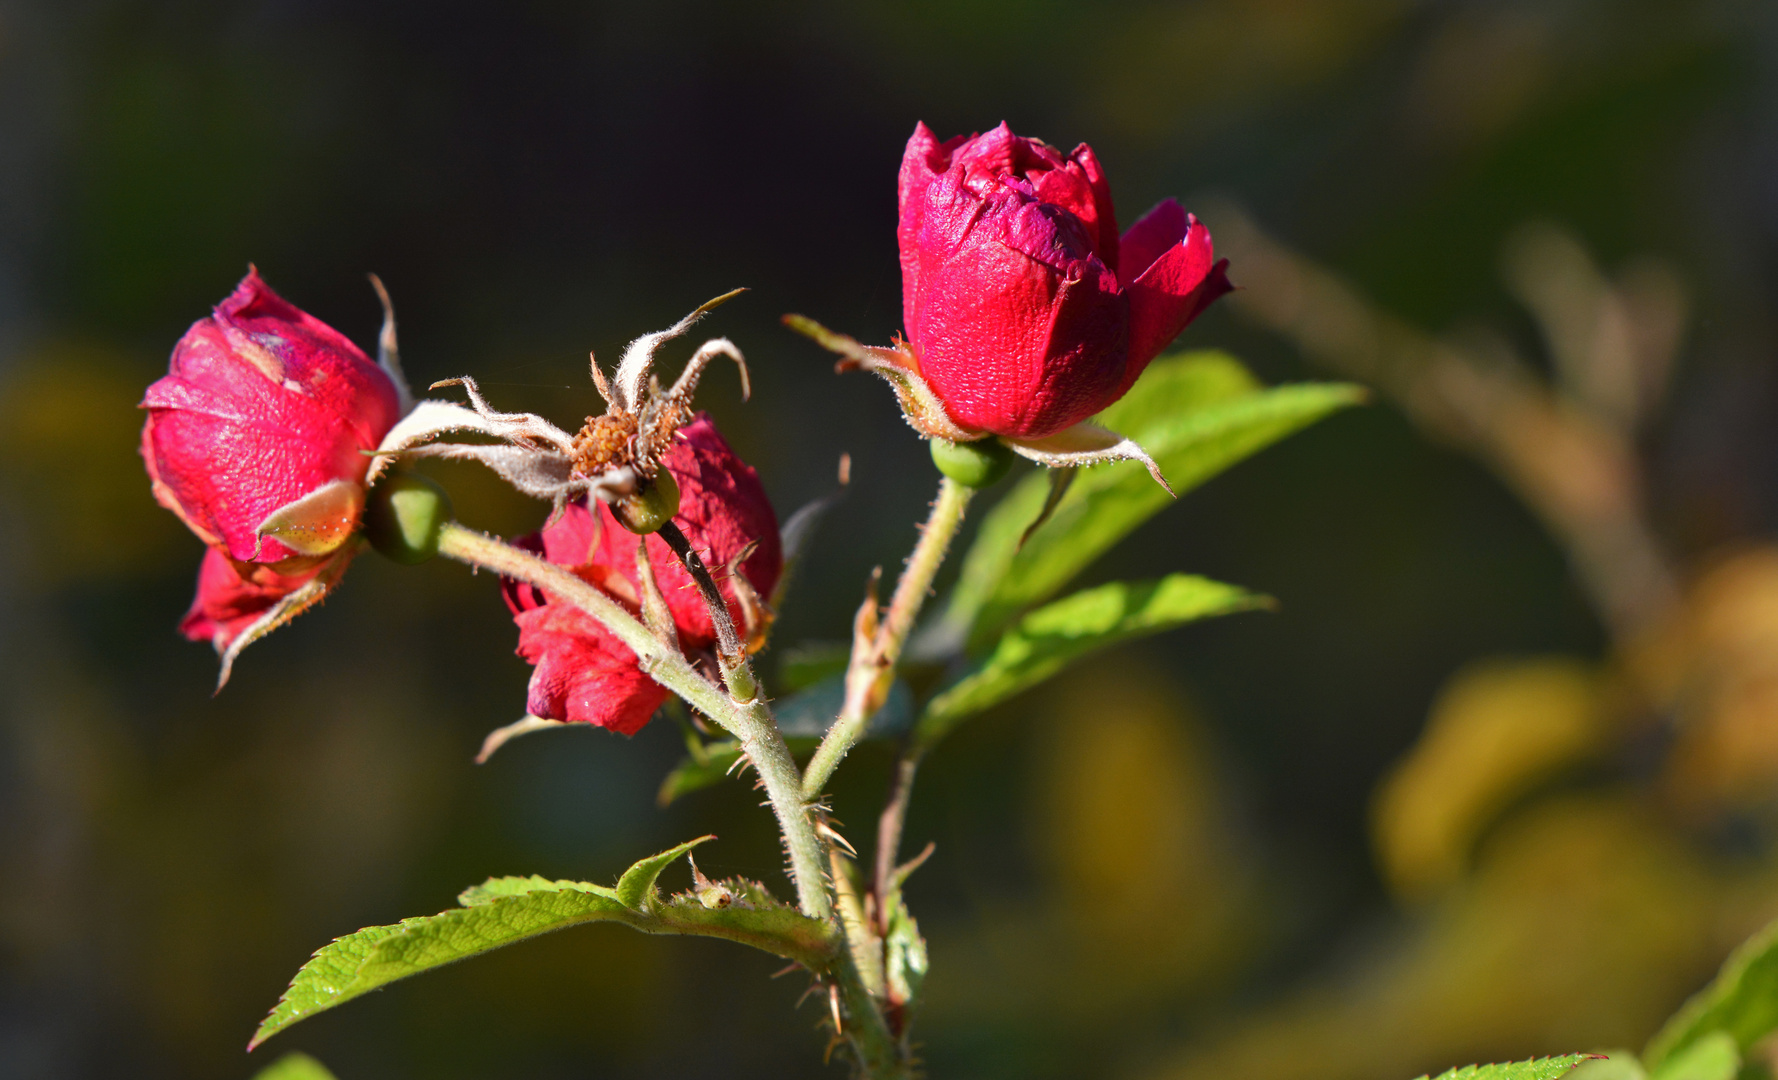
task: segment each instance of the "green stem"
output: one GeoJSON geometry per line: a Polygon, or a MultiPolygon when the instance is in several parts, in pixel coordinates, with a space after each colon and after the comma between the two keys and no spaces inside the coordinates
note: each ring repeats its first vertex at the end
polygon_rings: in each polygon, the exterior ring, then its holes
{"type": "Polygon", "coordinates": [[[590,615],[634,652],[643,671],[736,737],[758,771],[785,839],[801,910],[811,918],[831,918],[832,908],[823,874],[824,845],[817,834],[794,761],[764,701],[738,702],[697,672],[682,654],[665,646],[639,619],[601,590],[564,569],[497,539],[450,521],[440,529],[438,553],[537,586],[590,615]]]}
{"type": "Polygon", "coordinates": [[[910,1080],[916,1073],[903,1042],[890,1031],[877,1000],[867,990],[857,968],[848,956],[834,965],[835,977],[846,1011],[846,1025],[844,1033],[857,1059],[861,1076],[871,1080],[910,1080]]]}
{"type": "Polygon", "coordinates": [[[883,622],[870,643],[855,642],[846,678],[847,693],[842,710],[815,753],[803,775],[803,794],[810,799],[819,798],[839,763],[862,734],[871,715],[882,705],[890,686],[904,644],[931,589],[932,583],[958,530],[974,490],[946,476],[916,546],[900,578],[883,622]]]}

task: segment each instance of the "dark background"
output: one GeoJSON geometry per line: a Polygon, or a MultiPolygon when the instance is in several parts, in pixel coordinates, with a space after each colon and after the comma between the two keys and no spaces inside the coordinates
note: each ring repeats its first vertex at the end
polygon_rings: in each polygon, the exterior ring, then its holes
{"type": "MultiPolygon", "coordinates": [[[[1603,0],[794,3],[10,3],[0,19],[0,1075],[244,1078],[284,1049],[303,1049],[355,1077],[842,1076],[819,1062],[821,1008],[763,954],[600,927],[552,936],[397,986],[300,1026],[249,1059],[240,1048],[310,950],[357,927],[435,911],[490,873],[608,880],[636,857],[713,830],[704,870],[755,875],[785,893],[768,816],[740,783],[656,809],[654,788],[679,755],[678,733],[658,720],[632,741],[580,729],[517,741],[480,768],[470,760],[484,733],[521,715],[527,671],[492,582],[449,564],[406,569],[366,556],[329,604],[248,651],[218,698],[211,652],[175,636],[201,547],[152,501],[136,453],[140,396],[176,339],[254,263],[284,296],[368,346],[380,317],[365,272],[389,283],[413,382],[473,373],[500,407],[540,410],[569,428],[598,407],[584,365],[738,284],[753,289],[698,328],[734,338],[752,362],[753,401],[719,368],[699,395],[785,514],[829,489],[842,451],[854,478],[786,606],[776,643],[840,639],[870,566],[898,566],[936,477],[887,393],[777,325],[792,310],[878,343],[900,328],[893,177],[916,119],[945,136],[995,125],[1098,151],[1125,222],[1169,194],[1218,221],[1237,206],[1388,311],[1431,333],[1484,324],[1541,364],[1539,329],[1501,284],[1501,244],[1524,221],[1555,222],[1610,272],[1636,258],[1660,260],[1690,298],[1672,395],[1642,441],[1654,526],[1686,573],[1768,538],[1777,521],[1772,304],[1778,277],[1778,22],[1763,3],[1603,0]]],[[[1095,578],[1189,570],[1275,594],[1282,611],[1199,625],[1120,652],[975,724],[933,761],[916,794],[909,839],[939,841],[910,895],[935,954],[920,1034],[932,1076],[1404,1077],[1457,1062],[1639,1042],[1776,903],[1762,795],[1683,816],[1659,792],[1660,740],[1505,811],[1469,877],[1430,899],[1393,897],[1373,859],[1369,802],[1452,674],[1479,657],[1562,655],[1590,670],[1612,661],[1601,622],[1538,519],[1480,464],[1421,435],[1386,397],[1297,436],[1193,493],[1112,554],[1095,578]]],[[[1230,348],[1269,382],[1328,376],[1228,302],[1186,331],[1180,346],[1230,348]]],[[[536,527],[544,511],[469,468],[439,468],[466,523],[512,534],[536,527]]],[[[838,782],[837,815],[862,835],[881,795],[888,761],[873,748],[849,760],[838,782]]]]}

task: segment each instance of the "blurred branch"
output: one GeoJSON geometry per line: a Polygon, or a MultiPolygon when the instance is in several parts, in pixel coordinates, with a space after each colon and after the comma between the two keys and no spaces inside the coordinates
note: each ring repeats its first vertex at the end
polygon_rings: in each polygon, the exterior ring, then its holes
{"type": "MultiPolygon", "coordinates": [[[[1567,345],[1578,339],[1573,318],[1551,344],[1560,367],[1574,372],[1591,397],[1547,381],[1499,340],[1450,341],[1434,338],[1371,303],[1346,281],[1268,236],[1239,207],[1223,206],[1212,213],[1219,247],[1239,270],[1241,288],[1232,298],[1239,314],[1284,336],[1316,364],[1373,385],[1399,405],[1424,434],[1480,458],[1539,516],[1561,544],[1606,627],[1620,644],[1633,640],[1672,611],[1678,596],[1674,569],[1645,518],[1642,469],[1631,438],[1639,404],[1652,400],[1655,381],[1638,376],[1633,385],[1651,387],[1635,398],[1622,390],[1626,362],[1610,350],[1567,345]]],[[[1550,260],[1526,257],[1521,247],[1519,282],[1544,301],[1532,309],[1550,326],[1552,314],[1572,315],[1548,280],[1538,281],[1531,271],[1549,268],[1550,260]]],[[[1667,356],[1677,338],[1677,330],[1667,333],[1667,356]]]]}

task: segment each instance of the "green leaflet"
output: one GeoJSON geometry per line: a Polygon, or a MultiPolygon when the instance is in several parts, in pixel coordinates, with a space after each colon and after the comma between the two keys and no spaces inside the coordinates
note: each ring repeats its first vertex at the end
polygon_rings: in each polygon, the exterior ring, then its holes
{"type": "Polygon", "coordinates": [[[292,1052],[284,1055],[255,1075],[254,1080],[335,1080],[334,1075],[316,1059],[299,1052],[292,1052]]]}
{"type": "MultiPolygon", "coordinates": [[[[1434,1080],[1555,1080],[1567,1073],[1575,1066],[1592,1055],[1570,1054],[1506,1063],[1468,1066],[1450,1069],[1438,1075],[1434,1080]]],[[[1429,1080],[1426,1076],[1418,1080],[1429,1080]]]]}
{"type": "Polygon", "coordinates": [[[689,893],[662,899],[654,885],[664,867],[710,837],[704,837],[638,862],[624,873],[615,889],[582,882],[552,881],[537,876],[497,878],[466,890],[458,899],[463,906],[433,916],[407,919],[396,925],[366,928],[323,947],[301,969],[249,1045],[250,1049],[289,1025],[399,979],[551,931],[589,922],[617,922],[647,933],[682,934],[726,938],[817,968],[824,967],[838,946],[832,928],[770,898],[761,888],[748,892],[750,904],[708,909],[689,893]]]}
{"type": "Polygon", "coordinates": [[[1642,1057],[1651,1075],[1663,1075],[1668,1060],[1712,1033],[1726,1031],[1743,1054],[1755,1042],[1778,1027],[1778,922],[1774,922],[1745,942],[1728,958],[1715,980],[1686,1003],[1651,1040],[1642,1057]]]}
{"type": "Polygon", "coordinates": [[[1151,582],[1116,582],[1079,592],[1032,612],[1001,638],[992,654],[974,670],[932,699],[916,724],[913,738],[920,749],[928,749],[959,723],[1058,672],[1069,663],[1090,652],[1128,639],[1157,633],[1200,618],[1265,607],[1271,600],[1237,587],[1190,575],[1176,574],[1151,582]]]}
{"type": "Polygon", "coordinates": [[[891,1000],[903,1004],[916,1003],[929,965],[927,947],[915,921],[897,894],[884,944],[886,984],[891,1000]]]}
{"type": "Polygon", "coordinates": [[[1740,1070],[1741,1058],[1734,1036],[1725,1031],[1717,1030],[1699,1039],[1680,1051],[1669,1056],[1653,1074],[1653,1080],[1734,1080],[1740,1070]]]}
{"type": "Polygon", "coordinates": [[[647,910],[657,897],[656,883],[660,873],[671,863],[687,853],[693,848],[716,837],[707,835],[635,863],[621,876],[615,888],[616,899],[626,907],[638,911],[647,910]]]}
{"type": "MultiPolygon", "coordinates": [[[[985,651],[1001,628],[1022,610],[1049,597],[1103,553],[1172,501],[1138,463],[1122,463],[1082,470],[1049,519],[1020,548],[1019,539],[1041,511],[1049,493],[1048,477],[1043,471],[1027,476],[987,514],[967,555],[948,609],[922,649],[938,653],[963,642],[973,654],[985,651]]],[[[1264,390],[1235,359],[1218,352],[1198,352],[1156,361],[1126,397],[1099,416],[1097,421],[1145,446],[1180,495],[1256,452],[1332,412],[1363,400],[1363,389],[1345,384],[1299,384],[1264,390]]]]}

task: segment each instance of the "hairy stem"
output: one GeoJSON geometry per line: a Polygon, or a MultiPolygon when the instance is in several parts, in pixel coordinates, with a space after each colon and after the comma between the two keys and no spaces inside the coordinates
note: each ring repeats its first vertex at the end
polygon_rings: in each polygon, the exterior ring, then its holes
{"type": "Polygon", "coordinates": [[[835,965],[836,983],[846,1008],[846,1026],[842,1032],[856,1057],[861,1075],[869,1080],[908,1080],[916,1074],[906,1043],[890,1031],[878,1000],[868,991],[856,965],[849,956],[835,965]]]}
{"type": "Polygon", "coordinates": [[[759,773],[785,839],[801,910],[814,918],[830,918],[832,908],[823,874],[824,846],[815,829],[796,766],[771,715],[762,701],[738,702],[697,672],[681,653],[664,645],[646,626],[613,598],[565,569],[493,537],[452,522],[440,529],[439,554],[529,583],[586,612],[634,652],[643,671],[736,737],[759,773]]]}
{"type": "Polygon", "coordinates": [[[974,490],[945,477],[919,539],[902,574],[883,622],[869,643],[855,642],[846,677],[846,695],[842,710],[815,753],[803,777],[803,791],[808,798],[819,798],[842,758],[862,735],[867,721],[885,701],[904,644],[931,589],[932,583],[958,530],[974,490]]]}
{"type": "Polygon", "coordinates": [[[739,741],[742,750],[758,771],[784,837],[803,914],[826,920],[833,914],[831,900],[823,875],[822,861],[825,845],[815,829],[810,804],[802,794],[799,771],[767,705],[759,698],[745,704],[737,703],[726,727],[739,741]]]}

